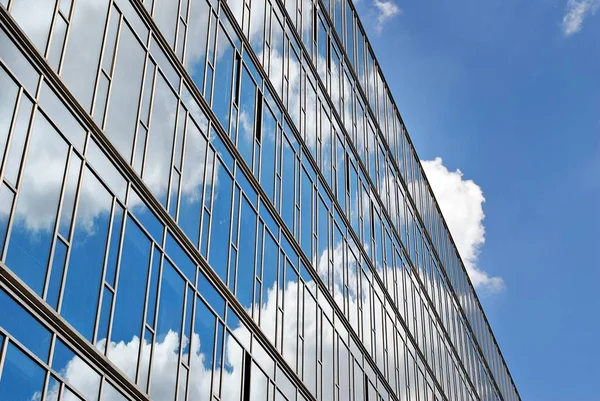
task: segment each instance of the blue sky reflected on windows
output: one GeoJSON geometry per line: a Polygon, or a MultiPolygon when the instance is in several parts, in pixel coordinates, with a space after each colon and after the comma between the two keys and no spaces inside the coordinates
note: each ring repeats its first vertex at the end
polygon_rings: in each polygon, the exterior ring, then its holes
{"type": "MultiPolygon", "coordinates": [[[[484,26],[477,18],[455,27],[455,21],[470,15],[443,4],[420,13],[417,6],[377,0],[359,3],[374,38],[380,66],[357,39],[348,3],[332,0],[329,11],[342,44],[327,37],[319,10],[312,21],[309,2],[285,1],[293,21],[283,24],[276,9],[252,5],[251,15],[243,1],[228,2],[236,21],[216,17],[205,0],[192,1],[189,15],[172,0],[153,7],[154,18],[212,108],[218,121],[207,119],[159,45],[127,2],[96,1],[76,6],[68,20],[70,32],[61,64],[53,67],[155,197],[266,336],[317,399],[346,399],[352,383],[374,394],[372,383],[349,380],[352,364],[363,359],[313,279],[318,274],[335,303],[365,346],[380,374],[396,387],[394,356],[408,362],[412,373],[397,372],[410,383],[411,396],[432,394],[430,381],[415,361],[415,347],[444,355],[452,371],[483,383],[460,382],[483,399],[491,398],[488,371],[478,379],[479,359],[443,344],[465,334],[462,324],[448,335],[427,324],[434,308],[445,328],[458,313],[437,259],[430,257],[431,242],[421,236],[439,217],[427,213],[431,200],[386,91],[400,92],[399,104],[423,159],[423,164],[471,280],[502,330],[522,333],[522,327],[505,323],[507,316],[525,320],[526,298],[510,295],[524,283],[515,272],[525,259],[537,269],[529,251],[513,241],[518,237],[547,259],[547,233],[555,233],[553,249],[575,248],[558,228],[529,237],[560,206],[573,206],[557,188],[564,184],[587,200],[598,191],[583,178],[595,165],[597,121],[589,107],[576,111],[584,117],[571,125],[545,114],[578,90],[589,95],[584,103],[594,103],[595,79],[566,88],[561,51],[579,61],[589,45],[596,3],[568,0],[554,27],[554,45],[526,52],[518,40],[503,42],[507,10],[492,13],[480,4],[475,8],[491,18],[484,26]],[[570,132],[573,125],[587,134],[585,150],[568,142],[564,178],[559,184],[538,171],[558,149],[558,132],[570,132]],[[237,23],[248,38],[275,90],[271,95],[230,24],[237,23]],[[107,14],[119,48],[101,48],[101,33],[107,14]],[[358,64],[358,78],[367,96],[359,99],[347,64],[358,64]],[[269,214],[268,201],[281,216],[293,238],[287,238],[269,214]],[[390,88],[385,88],[380,71],[388,62],[401,72],[387,77],[390,88]],[[296,29],[311,55],[302,54],[288,29],[296,29]],[[246,170],[263,186],[268,198],[259,199],[246,170]],[[506,241],[521,253],[522,259],[507,260],[506,241]],[[306,266],[287,241],[296,241],[311,266],[306,266]],[[447,353],[470,362],[464,369],[454,365],[447,353]],[[323,87],[317,85],[307,65],[314,62],[323,87]],[[240,161],[228,152],[228,135],[241,155],[240,161]],[[390,157],[396,157],[405,182],[398,180],[390,157]],[[286,107],[290,119],[284,122],[274,96],[286,107]],[[398,319],[404,320],[414,341],[407,338],[398,319]],[[427,17],[439,18],[436,36],[427,17]],[[532,97],[532,87],[547,95],[542,99],[532,97]],[[520,177],[538,183],[524,189],[520,177]],[[215,125],[220,123],[226,135],[216,134],[215,125]],[[517,66],[537,73],[518,74],[517,66]],[[322,173],[312,171],[311,156],[322,173]],[[75,60],[81,45],[81,66],[75,60]]],[[[0,228],[6,237],[5,264],[143,390],[156,399],[172,399],[188,385],[188,399],[238,400],[242,376],[252,369],[251,395],[264,399],[266,376],[276,380],[280,392],[289,398],[290,387],[250,338],[247,329],[144,199],[146,191],[130,186],[95,141],[87,136],[44,83],[38,111],[2,68],[0,82],[10,89],[0,96],[0,140],[11,134],[0,193],[0,228]],[[242,349],[252,352],[254,360],[247,361],[242,349]]],[[[6,391],[9,376],[37,395],[37,365],[19,347],[19,342],[37,355],[34,342],[39,330],[24,333],[1,322],[8,335],[7,361],[22,360],[27,372],[6,367],[0,385],[6,391]]],[[[65,398],[98,394],[100,384],[71,377],[84,362],[65,346],[49,363],[60,375],[47,390],[47,400],[57,396],[59,386],[65,398]]],[[[10,11],[35,44],[59,55],[61,40],[46,42],[51,11],[40,10],[40,24],[30,24],[19,5],[10,11]]],[[[481,317],[461,273],[450,279],[471,324],[481,317]]],[[[34,86],[27,68],[19,68],[7,44],[0,41],[2,59],[28,91],[34,86]]],[[[595,266],[595,259],[585,251],[580,266],[595,266]]],[[[597,59],[588,66],[568,68],[588,76],[597,59]]],[[[571,224],[562,212],[558,219],[567,228],[571,224]]],[[[544,264],[551,269],[559,269],[554,259],[544,264]]],[[[496,381],[504,378],[505,371],[494,371],[496,381]]],[[[528,43],[542,44],[537,33],[533,37],[528,43]]],[[[531,270],[520,268],[518,273],[530,277],[531,270]]]]}

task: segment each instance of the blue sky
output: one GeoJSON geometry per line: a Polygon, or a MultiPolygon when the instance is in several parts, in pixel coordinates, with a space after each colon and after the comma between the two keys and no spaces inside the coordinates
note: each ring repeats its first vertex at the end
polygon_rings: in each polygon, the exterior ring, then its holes
{"type": "Polygon", "coordinates": [[[422,161],[442,157],[436,181],[444,184],[444,176],[457,185],[450,209],[458,203],[474,209],[461,226],[461,216],[452,216],[458,236],[474,254],[475,269],[502,280],[501,285],[491,289],[479,285],[478,292],[523,400],[598,400],[597,382],[600,375],[598,335],[600,328],[598,289],[600,282],[600,254],[598,250],[600,219],[597,210],[600,200],[600,0],[456,1],[361,0],[357,5],[386,78],[422,161]],[[471,184],[483,193],[484,203],[473,190],[474,198],[460,189],[471,184]],[[464,234],[469,225],[482,225],[486,234],[464,234]]]}

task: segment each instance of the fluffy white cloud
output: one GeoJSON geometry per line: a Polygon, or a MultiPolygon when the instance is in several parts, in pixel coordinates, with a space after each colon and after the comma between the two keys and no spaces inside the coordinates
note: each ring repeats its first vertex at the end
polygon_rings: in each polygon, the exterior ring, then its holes
{"type": "Polygon", "coordinates": [[[566,7],[566,12],[562,21],[562,26],[563,32],[566,36],[570,36],[580,31],[582,27],[585,18],[590,14],[594,15],[600,6],[600,0],[568,0],[566,7]]]}
{"type": "Polygon", "coordinates": [[[485,217],[482,206],[485,201],[481,188],[474,181],[463,179],[463,174],[460,170],[450,171],[443,165],[442,159],[438,157],[430,161],[422,161],[423,167],[457,247],[472,282],[476,288],[487,291],[496,292],[503,289],[504,283],[501,277],[492,277],[477,266],[479,251],[485,240],[485,229],[483,223],[485,217]]]}
{"type": "Polygon", "coordinates": [[[401,14],[402,11],[396,3],[392,0],[374,0],[373,3],[376,9],[377,13],[377,20],[376,29],[377,33],[381,33],[385,24],[392,18],[397,15],[401,14]]]}

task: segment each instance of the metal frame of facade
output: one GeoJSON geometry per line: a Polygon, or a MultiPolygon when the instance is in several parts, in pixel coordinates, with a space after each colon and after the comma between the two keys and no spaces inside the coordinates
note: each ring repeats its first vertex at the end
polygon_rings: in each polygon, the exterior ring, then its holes
{"type": "MultiPolygon", "coordinates": [[[[186,236],[183,231],[155,197],[148,187],[110,141],[53,70],[13,19],[4,8],[0,7],[0,23],[12,37],[35,68],[40,71],[43,77],[37,89],[38,95],[43,81],[58,93],[59,97],[108,154],[110,159],[130,183],[128,188],[134,187],[149,205],[151,209],[175,236],[209,279],[211,283],[227,301],[269,354],[292,380],[306,399],[315,399],[310,392],[263,333],[251,317],[246,314],[244,308],[186,236]]],[[[73,343],[79,353],[97,366],[101,367],[109,378],[135,399],[148,399],[139,388],[120,375],[118,369],[69,325],[58,313],[48,306],[17,277],[3,265],[0,268],[0,285],[23,301],[29,310],[59,334],[73,343]]],[[[131,4],[147,26],[176,71],[191,90],[194,99],[211,122],[211,126],[220,136],[228,151],[239,161],[243,158],[223,127],[217,123],[218,119],[189,74],[179,60],[177,55],[160,32],[156,24],[140,0],[131,0],[131,4]]],[[[465,314],[458,296],[453,287],[449,286],[462,317],[475,343],[498,394],[502,395],[469,320],[465,314]]],[[[358,337],[352,329],[346,318],[342,323],[350,335],[361,350],[366,362],[370,365],[388,391],[393,394],[392,389],[358,337]]],[[[431,312],[438,321],[447,341],[467,379],[471,388],[476,389],[455,345],[451,340],[436,309],[431,307],[431,312]]],[[[422,362],[442,396],[446,399],[442,387],[437,381],[434,368],[431,368],[408,327],[404,324],[404,330],[422,362]]],[[[235,22],[235,17],[227,5],[220,3],[221,11],[233,22],[232,26],[246,48],[252,47],[240,28],[235,22]]],[[[248,166],[243,163],[236,164],[245,174],[262,199],[269,198],[248,166]]],[[[295,238],[274,206],[268,201],[265,205],[287,237],[295,238]]],[[[345,316],[320,280],[316,280],[322,294],[328,301],[338,316],[345,316]]],[[[331,33],[336,41],[355,81],[358,82],[357,75],[348,59],[336,30],[332,28],[331,33]]],[[[305,155],[309,155],[306,160],[317,174],[321,174],[319,167],[304,142],[299,141],[305,155]]],[[[314,63],[303,64],[312,71],[315,80],[323,93],[327,93],[326,86],[321,80],[314,63]]],[[[427,229],[421,230],[431,244],[430,249],[443,267],[442,260],[427,229]]],[[[254,52],[247,53],[263,77],[268,76],[254,52]]],[[[382,213],[389,221],[393,221],[376,191],[372,191],[372,196],[376,197],[382,213]]],[[[426,227],[412,196],[407,196],[413,207],[414,213],[421,226],[426,227]]],[[[346,144],[355,156],[356,162],[366,170],[352,141],[348,140],[346,144]]],[[[310,265],[310,261],[295,241],[291,244],[305,264],[310,265]]],[[[304,54],[309,54],[297,31],[292,29],[296,42],[304,54]]],[[[331,99],[326,96],[330,111],[338,121],[342,120],[331,99]]],[[[274,100],[290,121],[289,113],[281,100],[275,96],[274,100]]],[[[417,274],[416,277],[422,292],[431,304],[434,304],[417,274]]],[[[390,304],[394,306],[396,315],[401,315],[390,294],[384,291],[384,296],[390,304]]],[[[434,200],[433,204],[441,216],[441,212],[429,185],[425,177],[425,184],[434,200]]],[[[285,7],[277,0],[280,10],[288,21],[292,21],[285,7]]],[[[374,122],[377,119],[367,100],[364,105],[374,122]]],[[[277,93],[269,79],[264,79],[264,85],[273,93],[277,93]]],[[[378,274],[373,274],[373,278],[381,288],[386,288],[378,274]]],[[[477,307],[483,309],[469,280],[466,280],[475,296],[477,307]]],[[[406,178],[398,175],[404,187],[405,193],[409,193],[406,178]]],[[[351,226],[343,211],[338,214],[348,227],[351,226]]],[[[367,99],[362,86],[357,84],[356,86],[363,99],[367,99]]],[[[389,155],[393,155],[386,141],[380,141],[389,155]]],[[[333,191],[325,185],[325,190],[331,199],[335,199],[333,191]]],[[[327,13],[322,13],[331,27],[335,26],[327,13]]],[[[303,137],[292,123],[291,128],[299,139],[303,137]]],[[[352,230],[348,230],[348,235],[358,242],[358,237],[352,230]]],[[[388,157],[398,172],[400,170],[393,156],[388,157]]],[[[416,153],[407,134],[410,151],[416,158],[416,153]]],[[[363,262],[376,271],[369,258],[364,258],[363,262]]],[[[372,188],[377,187],[366,173],[366,180],[372,188]]],[[[460,260],[455,245],[450,235],[450,241],[454,247],[453,251],[460,260]]],[[[441,269],[448,283],[452,282],[445,271],[441,269]]],[[[492,340],[499,353],[499,348],[492,332],[492,340]]],[[[442,217],[443,228],[448,231],[447,225],[442,217]]],[[[397,237],[401,238],[392,225],[391,228],[397,237]]],[[[501,362],[506,368],[506,364],[500,352],[501,362]]],[[[467,274],[463,263],[461,261],[462,272],[467,274]]],[[[361,21],[356,17],[357,24],[362,29],[361,21]]],[[[488,331],[489,323],[483,314],[488,331]]],[[[376,66],[379,64],[371,51],[376,66]]],[[[516,386],[509,375],[512,384],[516,392],[516,386]]],[[[393,107],[397,109],[393,100],[390,96],[393,107]]],[[[334,207],[341,209],[334,200],[334,207]]],[[[386,87],[385,78],[381,76],[386,87]]],[[[423,171],[419,163],[418,168],[423,171]]],[[[367,41],[367,53],[369,48],[367,41]]]]}

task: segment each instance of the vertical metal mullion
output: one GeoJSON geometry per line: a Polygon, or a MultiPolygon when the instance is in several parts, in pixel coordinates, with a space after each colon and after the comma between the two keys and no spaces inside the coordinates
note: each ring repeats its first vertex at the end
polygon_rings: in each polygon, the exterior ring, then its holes
{"type": "MultiPolygon", "coordinates": [[[[208,226],[208,231],[205,235],[211,235],[212,231],[213,222],[212,215],[214,205],[215,195],[216,197],[214,188],[211,191],[210,208],[209,212],[210,216],[210,220],[208,226]]],[[[218,155],[216,151],[214,151],[213,162],[213,167],[211,173],[211,186],[215,187],[213,184],[216,178],[216,164],[218,161],[218,155]]],[[[211,243],[210,239],[207,243],[207,260],[209,260],[212,249],[211,243]]],[[[208,156],[208,150],[210,146],[210,142],[207,142],[207,154],[208,156]]],[[[207,170],[205,174],[207,178],[209,173],[207,170]]],[[[204,196],[206,196],[206,184],[205,187],[205,191],[204,196]]],[[[204,212],[203,214],[202,219],[204,219],[204,212]]],[[[210,125],[209,127],[209,133],[210,131],[210,125]]],[[[206,155],[206,159],[209,157],[206,155]]],[[[204,204],[203,207],[204,210],[204,204]]]]}
{"type": "MultiPolygon", "coordinates": [[[[64,171],[58,205],[57,207],[56,220],[53,231],[50,252],[46,266],[46,275],[44,282],[42,293],[42,297],[45,301],[47,294],[52,269],[53,259],[56,245],[58,230],[59,232],[60,220],[63,212],[62,209],[64,200],[67,189],[68,174],[73,156],[73,147],[69,146],[66,163],[64,171]]],[[[70,225],[73,225],[75,219],[73,218],[70,225]]]]}
{"type": "MultiPolygon", "coordinates": [[[[48,391],[49,382],[52,376],[50,368],[45,373],[43,388],[42,387],[41,401],[46,401],[46,395],[48,391]]],[[[54,350],[56,341],[58,337],[56,333],[52,333],[52,339],[50,343],[50,346],[48,358],[48,365],[51,367],[54,354],[54,350]]],[[[0,365],[0,372],[2,369],[0,365]]],[[[61,399],[58,396],[57,399],[61,399]]]]}
{"type": "MultiPolygon", "coordinates": [[[[181,335],[179,341],[180,341],[177,362],[176,374],[175,383],[175,393],[177,398],[181,399],[179,392],[180,380],[180,376],[182,369],[181,365],[182,365],[183,348],[183,344],[185,332],[186,318],[187,304],[189,293],[188,288],[191,288],[190,284],[185,281],[183,306],[181,316],[182,314],[182,322],[180,327],[180,331],[181,335]]],[[[187,391],[187,387],[183,394],[183,400],[185,401],[185,395],[187,391]]],[[[189,383],[190,382],[186,381],[186,386],[189,387],[189,383]]],[[[191,343],[189,346],[191,351],[191,343]]],[[[189,338],[188,341],[192,341],[189,338]]],[[[193,310],[193,304],[192,307],[193,310]]]]}
{"type": "MultiPolygon", "coordinates": [[[[150,287],[152,279],[151,275],[153,268],[155,251],[156,247],[154,243],[152,243],[150,251],[150,255],[148,263],[147,275],[147,279],[142,316],[142,323],[140,338],[140,348],[136,364],[136,372],[135,383],[138,383],[140,379],[140,368],[142,360],[143,354],[143,347],[145,338],[144,334],[145,334],[147,318],[148,298],[150,291],[150,287]]],[[[150,369],[148,369],[148,376],[150,376],[150,369]]],[[[158,284],[158,277],[157,282],[158,284]]],[[[151,346],[152,349],[152,343],[151,346]]]]}
{"type": "MultiPolygon", "coordinates": [[[[109,28],[112,13],[116,12],[113,6],[110,6],[107,15],[101,49],[94,86],[94,92],[92,103],[92,110],[95,110],[97,101],[99,83],[103,72],[103,63],[107,44],[109,28]]],[[[104,72],[109,80],[105,109],[105,114],[102,118],[102,125],[104,125],[107,112],[109,106],[112,89],[112,75],[113,75],[117,60],[117,56],[120,39],[120,35],[123,18],[122,14],[117,12],[119,15],[114,47],[115,46],[112,56],[111,70],[107,72],[104,72]]],[[[64,56],[61,61],[61,67],[64,60],[64,56]]],[[[65,44],[67,43],[67,39],[65,39],[65,44]]],[[[71,30],[67,29],[67,33],[71,30]]]]}
{"type": "MultiPolygon", "coordinates": [[[[176,168],[175,163],[175,158],[177,143],[177,137],[179,133],[180,115],[180,109],[183,108],[183,102],[179,99],[178,99],[176,111],[175,122],[175,126],[173,130],[172,149],[170,161],[169,175],[167,185],[167,190],[166,209],[168,212],[170,211],[173,185],[173,179],[175,175],[173,171],[176,168]]],[[[180,187],[182,174],[179,171],[179,181],[177,186],[178,192],[176,195],[177,199],[175,204],[178,206],[179,194],[181,191],[180,187]]],[[[177,216],[178,208],[175,211],[175,216],[173,219],[177,222],[177,216]]],[[[185,124],[181,133],[182,136],[185,136],[185,124]]],[[[135,152],[135,146],[133,151],[135,152]]],[[[142,93],[142,98],[143,96],[143,90],[142,93]]],[[[181,151],[183,154],[183,149],[181,151]]]]}
{"type": "Polygon", "coordinates": [[[0,351],[0,378],[1,380],[5,360],[9,341],[9,337],[5,335],[3,341],[2,348],[0,351]]]}
{"type": "MultiPolygon", "coordinates": [[[[118,203],[114,196],[111,207],[111,214],[109,218],[109,222],[108,226],[109,228],[106,240],[106,249],[108,249],[108,253],[105,250],[102,271],[102,278],[99,290],[98,302],[96,311],[101,310],[104,294],[104,290],[106,279],[106,272],[108,261],[109,254],[112,250],[110,249],[112,236],[116,234],[112,232],[115,217],[115,213],[117,209],[118,203]]],[[[101,313],[96,313],[96,317],[94,325],[93,338],[93,344],[97,343],[97,333],[98,327],[100,320],[101,313]]],[[[116,301],[113,299],[113,303],[116,301]]]]}
{"type": "MultiPolygon", "coordinates": [[[[175,34],[174,43],[172,44],[171,45],[174,52],[177,56],[178,49],[179,50],[177,46],[180,33],[180,27],[181,13],[183,2],[187,0],[176,0],[177,2],[177,13],[175,30],[175,34]]],[[[183,62],[183,60],[179,60],[179,59],[180,58],[176,57],[180,62],[183,62]]],[[[183,57],[183,51],[182,53],[182,59],[183,57]]]]}
{"type": "MultiPolygon", "coordinates": [[[[71,228],[68,240],[69,245],[66,253],[63,274],[61,281],[61,286],[59,291],[58,304],[56,310],[59,313],[62,305],[63,296],[65,289],[66,277],[67,277],[70,258],[75,230],[71,228]]],[[[82,167],[77,184],[74,198],[74,202],[73,215],[71,224],[73,228],[77,218],[77,214],[79,207],[79,200],[81,192],[82,185],[86,172],[85,163],[82,163],[82,167]]],[[[92,174],[90,171],[88,174],[92,174]]],[[[57,225],[59,223],[57,220],[57,225]]],[[[65,170],[66,172],[69,170],[65,170]]]]}
{"type": "MultiPolygon", "coordinates": [[[[109,342],[112,334],[112,327],[114,312],[115,310],[119,284],[119,277],[122,254],[123,245],[125,240],[125,232],[127,224],[128,218],[128,213],[126,208],[124,208],[123,219],[121,226],[120,241],[118,245],[116,266],[115,269],[115,280],[113,296],[113,300],[109,314],[109,318],[107,334],[107,342],[109,342]]],[[[126,198],[128,198],[129,194],[132,190],[132,185],[130,182],[128,185],[128,189],[126,193],[126,198]]],[[[108,355],[108,346],[106,352],[108,355]]],[[[129,200],[125,198],[126,202],[129,200]]]]}
{"type": "MultiPolygon", "coordinates": [[[[27,129],[24,146],[23,147],[22,157],[20,170],[17,177],[17,181],[14,188],[18,189],[23,178],[23,173],[27,159],[29,145],[38,108],[37,102],[34,98],[31,115],[29,118],[29,123],[27,129]]],[[[13,201],[13,207],[7,223],[7,232],[6,232],[4,248],[2,254],[2,260],[5,260],[7,250],[9,245],[12,228],[15,217],[20,191],[16,191],[13,201]]],[[[38,80],[37,94],[39,94],[41,86],[42,79],[38,80]]],[[[14,132],[14,124],[16,124],[16,113],[15,115],[12,129],[14,132]]],[[[10,142],[7,148],[7,153],[9,150],[10,142]]],[[[20,93],[23,93],[23,88],[21,88],[20,93]]]]}
{"type": "MultiPolygon", "coordinates": [[[[47,59],[49,55],[53,40],[54,29],[56,22],[57,18],[60,18],[59,9],[60,4],[60,0],[56,1],[51,22],[48,35],[47,34],[46,41],[46,48],[43,53],[44,58],[47,59]]],[[[68,24],[67,24],[67,30],[68,28],[68,24]]]]}
{"type": "Polygon", "coordinates": [[[4,154],[0,156],[0,182],[3,177],[10,149],[13,135],[17,122],[18,118],[18,114],[20,110],[21,106],[21,101],[23,97],[28,98],[24,91],[23,87],[19,87],[10,126],[9,127],[9,131],[6,138],[6,144],[4,154]]]}
{"type": "MultiPolygon", "coordinates": [[[[160,73],[158,68],[158,64],[154,64],[154,71],[153,78],[151,84],[150,90],[151,90],[149,103],[148,108],[148,122],[146,128],[147,130],[145,138],[144,147],[144,151],[142,157],[142,164],[140,174],[142,178],[145,171],[145,167],[147,156],[148,145],[151,132],[152,120],[152,114],[154,102],[155,90],[157,80],[160,73]]],[[[132,148],[132,153],[129,160],[133,160],[135,153],[136,147],[138,146],[137,141],[139,140],[138,136],[139,130],[138,128],[135,133],[135,137],[136,137],[134,146],[132,148]]],[[[137,124],[139,127],[141,108],[141,100],[138,110],[138,117],[137,124]]],[[[144,87],[140,93],[140,97],[141,99],[146,88],[144,87]]],[[[148,63],[150,58],[149,52],[146,58],[146,63],[148,63]]],[[[145,75],[144,78],[144,83],[141,85],[145,86],[145,75]]]]}

